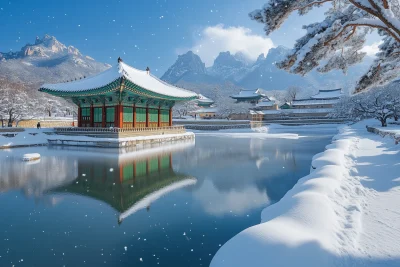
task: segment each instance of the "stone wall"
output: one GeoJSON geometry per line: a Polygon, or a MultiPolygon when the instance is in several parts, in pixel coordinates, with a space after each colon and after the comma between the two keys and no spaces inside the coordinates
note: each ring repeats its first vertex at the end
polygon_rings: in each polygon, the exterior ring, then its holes
{"type": "MultiPolygon", "coordinates": [[[[25,121],[21,121],[18,123],[18,127],[25,128],[35,128],[37,127],[37,123],[40,122],[42,128],[46,128],[63,127],[69,127],[73,126],[73,121],[71,120],[23,120],[25,121]]],[[[74,124],[76,126],[77,126],[77,122],[75,119],[74,124]]]]}
{"type": "Polygon", "coordinates": [[[374,133],[380,135],[381,137],[385,137],[388,136],[394,140],[396,145],[400,143],[400,134],[395,133],[386,131],[372,127],[366,126],[368,132],[374,133]]]}

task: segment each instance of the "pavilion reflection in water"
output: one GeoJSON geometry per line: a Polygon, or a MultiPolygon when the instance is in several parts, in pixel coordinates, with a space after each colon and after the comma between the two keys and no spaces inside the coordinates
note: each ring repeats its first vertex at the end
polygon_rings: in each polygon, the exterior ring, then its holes
{"type": "Polygon", "coordinates": [[[96,160],[80,158],[78,162],[78,177],[71,183],[55,189],[51,192],[65,192],[85,196],[99,200],[113,207],[119,214],[118,223],[121,223],[124,219],[140,210],[145,209],[149,210],[151,203],[171,192],[197,183],[197,179],[186,175],[174,172],[172,162],[172,152],[159,153],[144,153],[139,155],[134,153],[133,157],[113,158],[96,158],[96,160]]]}

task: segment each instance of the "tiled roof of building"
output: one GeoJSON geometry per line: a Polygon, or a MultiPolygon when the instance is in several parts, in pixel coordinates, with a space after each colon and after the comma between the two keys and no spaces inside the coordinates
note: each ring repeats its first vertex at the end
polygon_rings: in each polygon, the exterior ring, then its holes
{"type": "Polygon", "coordinates": [[[341,97],[342,96],[342,92],[341,89],[333,89],[329,90],[319,90],[319,93],[311,97],[313,99],[337,99],[341,97]]]}
{"type": "Polygon", "coordinates": [[[136,69],[128,65],[121,61],[109,69],[94,76],[75,81],[55,84],[44,84],[39,91],[69,93],[84,92],[94,90],[105,87],[110,84],[122,78],[123,78],[138,86],[156,94],[179,98],[197,98],[197,94],[193,92],[171,85],[150,74],[149,72],[136,69]]]}
{"type": "Polygon", "coordinates": [[[260,89],[255,89],[257,90],[242,90],[238,93],[240,94],[232,95],[231,97],[236,99],[241,98],[247,98],[245,99],[252,98],[259,98],[265,96],[261,93],[260,89]]]}

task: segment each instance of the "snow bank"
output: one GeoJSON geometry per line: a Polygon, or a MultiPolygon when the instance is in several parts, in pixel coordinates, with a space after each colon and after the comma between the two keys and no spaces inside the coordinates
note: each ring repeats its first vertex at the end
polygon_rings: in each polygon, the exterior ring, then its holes
{"type": "MultiPolygon", "coordinates": [[[[346,236],[341,236],[341,229],[344,227],[340,216],[346,212],[344,206],[346,194],[342,190],[348,190],[348,186],[343,183],[343,178],[349,175],[346,166],[346,154],[353,144],[351,137],[347,137],[343,130],[344,135],[336,136],[341,139],[333,142],[326,151],[317,155],[313,159],[313,172],[299,181],[279,202],[264,209],[261,216],[261,224],[248,228],[231,239],[220,249],[212,260],[211,267],[220,267],[227,266],[231,267],[248,266],[256,267],[260,266],[299,266],[299,262],[303,266],[330,266],[334,264],[335,258],[340,252],[339,248],[346,240],[346,236]]],[[[355,217],[354,224],[346,225],[357,229],[358,222],[355,217]]],[[[351,217],[357,215],[347,214],[351,217]]],[[[352,203],[357,208],[357,203],[352,203]]]]}
{"type": "Polygon", "coordinates": [[[314,171],[315,169],[320,168],[326,165],[330,165],[343,166],[345,160],[344,156],[344,152],[342,149],[334,148],[330,148],[325,151],[321,153],[315,155],[312,159],[311,167],[310,172],[314,171]]]}
{"type": "Polygon", "coordinates": [[[7,137],[3,136],[3,134],[7,134],[7,132],[1,132],[0,139],[0,148],[8,148],[22,146],[46,145],[48,144],[47,139],[48,135],[45,134],[44,131],[53,131],[50,129],[44,129],[46,130],[38,129],[28,129],[28,128],[24,130],[26,131],[20,132],[10,132],[10,134],[16,134],[16,136],[14,137],[7,137]]]}
{"type": "Polygon", "coordinates": [[[211,267],[228,267],[250,266],[254,267],[271,266],[399,266],[400,258],[400,206],[400,166],[399,162],[400,148],[389,139],[367,132],[365,126],[374,121],[364,121],[351,126],[339,127],[339,134],[334,137],[332,143],[326,146],[326,151],[313,157],[311,174],[301,179],[279,202],[264,209],[261,215],[261,223],[243,231],[224,244],[211,261],[211,267]]]}

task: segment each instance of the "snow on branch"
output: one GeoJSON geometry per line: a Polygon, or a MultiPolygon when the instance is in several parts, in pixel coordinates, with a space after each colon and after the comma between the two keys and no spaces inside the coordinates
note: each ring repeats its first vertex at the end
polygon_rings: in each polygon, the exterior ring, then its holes
{"type": "Polygon", "coordinates": [[[400,113],[400,86],[399,82],[394,82],[383,87],[373,89],[367,92],[363,92],[349,97],[343,98],[334,108],[333,117],[346,117],[355,120],[359,120],[369,118],[374,118],[380,121],[383,127],[387,127],[387,119],[392,118],[398,120],[400,113]]]}
{"type": "Polygon", "coordinates": [[[393,47],[400,43],[400,3],[396,0],[323,0],[316,1],[306,0],[299,1],[293,0],[270,0],[260,9],[254,11],[249,14],[250,18],[263,24],[267,35],[280,28],[293,12],[298,11],[299,15],[304,15],[314,8],[329,4],[329,9],[325,14],[325,19],[321,22],[303,26],[307,32],[304,36],[297,40],[293,50],[285,59],[276,65],[280,68],[292,73],[304,75],[315,69],[322,72],[338,69],[346,71],[348,67],[358,63],[362,60],[365,54],[360,52],[365,42],[366,35],[375,30],[392,45],[380,46],[379,62],[374,63],[369,73],[362,77],[356,87],[358,91],[389,82],[393,77],[399,61],[397,51],[393,54],[393,47]],[[392,73],[388,75],[383,73],[383,69],[392,73]],[[328,63],[321,67],[321,62],[328,63]]]}

